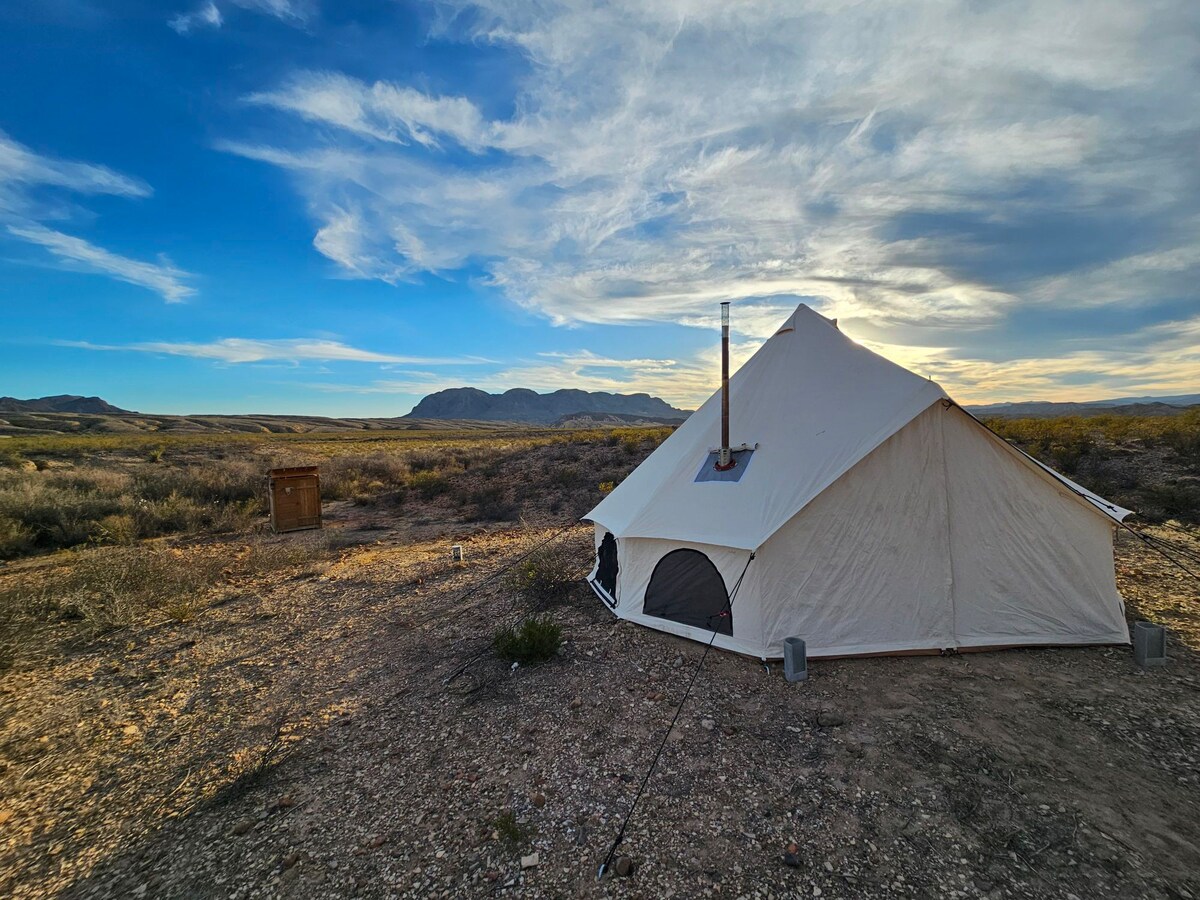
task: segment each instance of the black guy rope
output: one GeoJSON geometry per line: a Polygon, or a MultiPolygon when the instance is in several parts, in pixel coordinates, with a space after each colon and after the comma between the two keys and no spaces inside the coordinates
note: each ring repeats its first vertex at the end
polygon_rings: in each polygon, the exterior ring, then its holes
{"type": "MultiPolygon", "coordinates": [[[[717,635],[714,631],[689,681],[684,694],[640,784],[637,792],[622,822],[615,839],[597,873],[597,881],[602,879],[616,852],[624,838],[628,824],[642,796],[655,769],[669,737],[676,724],[682,710],[686,704],[696,680],[703,667],[717,635]]],[[[752,552],[749,557],[730,594],[724,609],[720,615],[729,613],[750,563],[755,559],[756,553],[752,552]]]]}

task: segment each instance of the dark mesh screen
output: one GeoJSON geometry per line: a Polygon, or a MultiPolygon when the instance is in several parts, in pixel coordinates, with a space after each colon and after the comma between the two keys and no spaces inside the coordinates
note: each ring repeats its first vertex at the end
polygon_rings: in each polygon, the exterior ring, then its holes
{"type": "Polygon", "coordinates": [[[732,636],[732,617],[727,611],[729,597],[724,582],[719,572],[705,554],[691,549],[679,549],[666,554],[656,566],[646,591],[643,609],[645,614],[732,636]]]}

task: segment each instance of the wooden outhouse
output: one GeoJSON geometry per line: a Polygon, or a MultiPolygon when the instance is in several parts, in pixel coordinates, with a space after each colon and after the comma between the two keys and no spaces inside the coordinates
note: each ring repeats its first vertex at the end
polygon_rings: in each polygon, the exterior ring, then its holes
{"type": "Polygon", "coordinates": [[[276,468],[269,472],[270,513],[272,529],[277,533],[306,529],[321,528],[322,524],[319,473],[318,466],[276,468]]]}

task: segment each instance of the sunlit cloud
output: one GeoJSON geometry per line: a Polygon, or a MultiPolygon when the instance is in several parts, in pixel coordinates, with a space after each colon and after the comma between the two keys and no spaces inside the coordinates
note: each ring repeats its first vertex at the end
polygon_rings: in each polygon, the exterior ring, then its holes
{"type": "Polygon", "coordinates": [[[1198,186],[1188,135],[1200,129],[1200,117],[1181,81],[1196,87],[1195,47],[1161,24],[1189,16],[1181,2],[1167,15],[1124,4],[959,5],[862,3],[836,10],[824,2],[769,2],[733,10],[722,4],[547,4],[481,0],[445,4],[440,38],[491,43],[522,55],[532,66],[510,119],[486,120],[470,98],[431,95],[402,84],[363,81],[338,72],[306,72],[252,98],[321,128],[271,147],[227,144],[225,148],[289,168],[319,221],[316,248],[356,277],[390,279],[478,264],[509,298],[558,322],[693,321],[719,299],[759,302],[783,295],[812,298],[832,314],[880,321],[978,326],[999,322],[1027,303],[1117,303],[1129,300],[1133,278],[1082,298],[1072,279],[1102,272],[1066,237],[1029,233],[1049,210],[1066,226],[1106,209],[1113,229],[1127,228],[1126,217],[1154,218],[1163,244],[1148,255],[1132,240],[1106,233],[1119,272],[1161,272],[1155,257],[1171,257],[1179,281],[1197,275],[1195,209],[1179,207],[1181,192],[1198,186]],[[453,162],[440,152],[450,146],[499,153],[496,163],[453,162]]]}

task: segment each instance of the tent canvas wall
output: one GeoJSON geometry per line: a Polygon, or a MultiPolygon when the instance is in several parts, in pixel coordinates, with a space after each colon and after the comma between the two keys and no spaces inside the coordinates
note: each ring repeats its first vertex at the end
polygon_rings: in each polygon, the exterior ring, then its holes
{"type": "Polygon", "coordinates": [[[1129,639],[1113,569],[1112,529],[1127,513],[1014,449],[953,403],[939,386],[878,356],[844,336],[833,323],[802,305],[730,381],[732,443],[754,448],[740,454],[734,477],[709,477],[720,423],[720,395],[712,397],[585,518],[596,525],[597,564],[589,581],[600,598],[621,618],[706,642],[766,659],[781,657],[784,637],[803,637],[810,657],[1020,645],[1126,643],[1129,639]]]}

